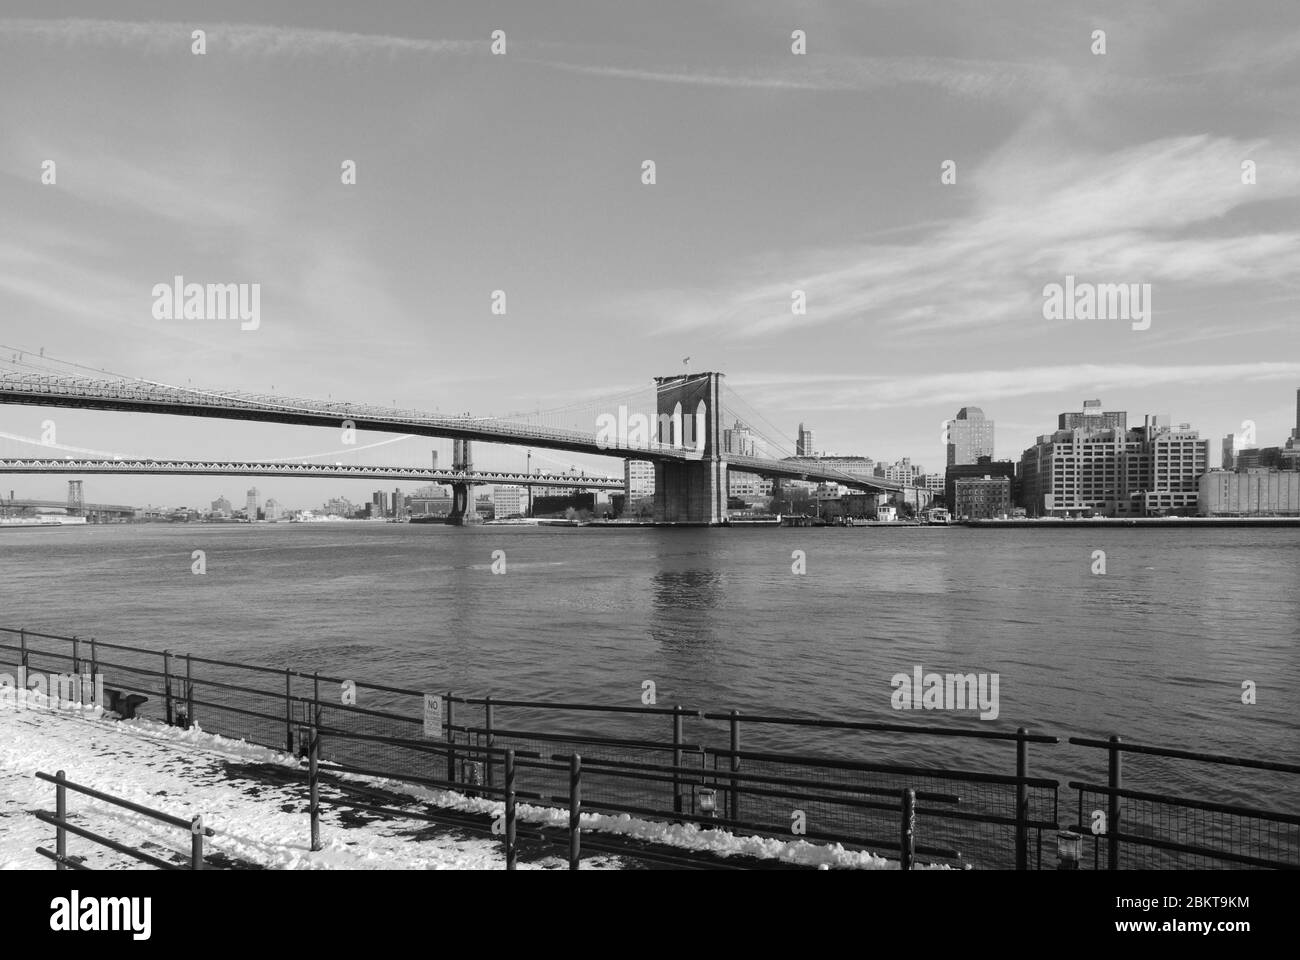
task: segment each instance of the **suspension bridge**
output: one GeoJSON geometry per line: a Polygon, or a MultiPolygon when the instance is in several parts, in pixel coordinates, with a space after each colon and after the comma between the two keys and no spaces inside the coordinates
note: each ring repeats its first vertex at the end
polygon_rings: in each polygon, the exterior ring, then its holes
{"type": "Polygon", "coordinates": [[[473,522],[472,488],[476,484],[511,484],[616,490],[624,485],[621,478],[591,474],[473,469],[472,443],[544,449],[654,463],[655,475],[655,520],[662,523],[715,524],[726,521],[728,469],[765,477],[834,482],[858,490],[916,493],[916,488],[880,478],[851,473],[809,457],[794,457],[793,442],[768,425],[765,417],[725,387],[722,373],[708,372],[654,378],[654,384],[546,410],[495,416],[448,415],[381,405],[175,385],[111,373],[0,346],[0,403],[298,425],[453,440],[452,469],[348,463],[307,463],[310,458],[286,457],[275,460],[165,460],[77,451],[83,456],[0,456],[0,473],[47,473],[346,477],[421,480],[452,485],[455,521],[473,522]],[[728,449],[726,423],[741,421],[755,440],[750,453],[728,449]]]}

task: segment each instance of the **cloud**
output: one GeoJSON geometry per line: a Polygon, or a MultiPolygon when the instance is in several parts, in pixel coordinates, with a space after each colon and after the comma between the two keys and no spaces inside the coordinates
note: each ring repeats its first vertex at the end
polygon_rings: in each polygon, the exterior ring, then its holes
{"type": "Polygon", "coordinates": [[[906,323],[911,332],[1041,321],[1042,287],[1068,274],[1098,283],[1152,283],[1165,304],[1176,294],[1235,283],[1286,283],[1300,271],[1300,228],[1251,233],[1228,219],[1235,214],[1249,214],[1251,205],[1300,199],[1300,152],[1294,144],[1195,135],[1157,140],[1107,153],[1083,153],[1033,124],[982,163],[960,174],[961,187],[971,198],[966,213],[907,242],[868,242],[799,254],[786,260],[783,276],[774,277],[770,262],[747,268],[768,278],[754,285],[738,281],[708,304],[684,306],[661,330],[726,328],[731,335],[756,338],[827,325],[884,326],[906,323]],[[1256,185],[1241,184],[1241,160],[1262,157],[1270,173],[1256,185]],[[807,292],[808,315],[791,313],[791,290],[807,292]]]}
{"type": "Polygon", "coordinates": [[[190,54],[192,30],[205,29],[209,55],[225,49],[246,57],[375,56],[488,53],[488,41],[435,40],[268,25],[219,23],[181,23],[154,21],[120,21],[89,19],[13,19],[0,21],[0,39],[35,40],[68,46],[92,46],[141,50],[154,54],[190,54]]]}
{"type": "Polygon", "coordinates": [[[985,406],[998,399],[1094,390],[1140,389],[1155,386],[1300,379],[1300,362],[1263,362],[1211,365],[1084,364],[891,376],[812,375],[754,374],[735,378],[737,386],[762,395],[763,409],[800,408],[831,410],[872,410],[915,407],[919,405],[964,405],[974,396],[985,406]]]}

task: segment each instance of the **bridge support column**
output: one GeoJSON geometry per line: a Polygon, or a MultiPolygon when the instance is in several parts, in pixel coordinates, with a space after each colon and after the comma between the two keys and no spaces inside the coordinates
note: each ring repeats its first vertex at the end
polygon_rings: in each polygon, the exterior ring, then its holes
{"type": "Polygon", "coordinates": [[[692,375],[656,378],[657,388],[658,439],[661,445],[691,451],[687,459],[657,461],[655,465],[655,522],[669,524],[720,525],[727,520],[727,470],[722,443],[722,373],[701,373],[692,375]]]}
{"type": "MultiPolygon", "coordinates": [[[[452,482],[452,508],[447,520],[451,524],[461,526],[474,524],[479,522],[474,496],[474,484],[467,482],[452,482]]],[[[453,439],[453,472],[468,472],[473,470],[472,459],[471,441],[467,439],[453,439]]]]}

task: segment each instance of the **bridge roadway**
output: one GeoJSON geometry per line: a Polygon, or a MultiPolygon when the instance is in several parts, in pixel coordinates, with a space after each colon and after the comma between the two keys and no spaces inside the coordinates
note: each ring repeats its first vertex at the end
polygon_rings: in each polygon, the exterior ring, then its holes
{"type": "MultiPolygon", "coordinates": [[[[514,445],[525,445],[626,459],[677,462],[699,459],[684,449],[658,444],[648,448],[599,444],[594,434],[489,418],[443,417],[415,411],[367,405],[175,387],[146,381],[107,380],[39,374],[8,374],[0,377],[0,403],[283,423],[338,429],[348,420],[356,430],[466,439],[514,445]]],[[[895,491],[913,488],[884,479],[858,477],[833,468],[819,467],[816,462],[724,455],[729,468],[770,477],[836,482],[865,490],[895,491]]]]}
{"type": "Polygon", "coordinates": [[[623,479],[575,474],[533,474],[509,472],[439,470],[431,468],[249,461],[199,461],[136,459],[0,458],[0,474],[90,474],[267,476],[284,477],[321,477],[423,481],[442,484],[461,483],[622,490],[625,484],[623,479]]]}

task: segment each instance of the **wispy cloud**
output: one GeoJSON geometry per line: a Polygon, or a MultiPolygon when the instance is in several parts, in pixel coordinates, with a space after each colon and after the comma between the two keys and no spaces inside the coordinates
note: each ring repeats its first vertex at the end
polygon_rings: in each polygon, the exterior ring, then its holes
{"type": "Polygon", "coordinates": [[[834,410],[871,410],[915,407],[919,404],[949,406],[965,404],[974,396],[984,403],[1010,398],[1090,391],[1119,390],[1183,384],[1241,383],[1247,381],[1293,381],[1300,377],[1300,362],[1262,362],[1212,365],[1083,364],[890,376],[804,376],[780,374],[752,374],[736,378],[736,384],[757,400],[761,395],[763,409],[787,407],[834,410]]]}
{"type": "Polygon", "coordinates": [[[31,40],[67,46],[86,45],[125,48],[159,54],[189,55],[192,30],[204,29],[210,54],[224,50],[247,57],[376,56],[488,53],[487,38],[478,41],[414,38],[259,24],[103,20],[99,19],[0,19],[0,39],[31,40]]]}
{"type": "MultiPolygon", "coordinates": [[[[1159,297],[1234,283],[1286,283],[1300,272],[1300,227],[1249,233],[1227,219],[1253,204],[1300,199],[1300,150],[1293,144],[1204,136],[1167,138],[1107,153],[1062,150],[1059,139],[1032,125],[977,167],[961,174],[962,188],[971,197],[966,214],[907,243],[859,243],[832,250],[810,251],[786,259],[783,276],[749,285],[739,280],[711,303],[684,305],[664,330],[726,328],[752,338],[826,325],[877,326],[905,322],[915,331],[1041,321],[1042,287],[1069,273],[1090,281],[1164,284],[1159,297]],[[1241,184],[1241,161],[1254,157],[1269,170],[1256,186],[1241,184]],[[793,315],[789,299],[794,288],[807,292],[808,315],[793,315]]],[[[753,264],[753,271],[772,278],[771,264],[753,264]]]]}

